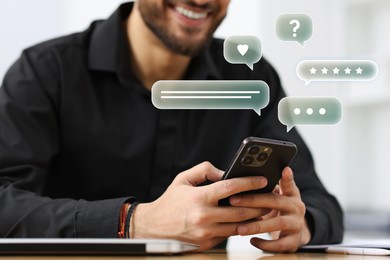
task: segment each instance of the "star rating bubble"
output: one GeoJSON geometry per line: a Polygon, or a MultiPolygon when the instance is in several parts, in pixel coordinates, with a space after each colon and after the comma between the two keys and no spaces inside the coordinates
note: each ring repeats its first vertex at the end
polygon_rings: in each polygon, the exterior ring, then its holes
{"type": "Polygon", "coordinates": [[[297,74],[299,78],[305,81],[306,85],[313,81],[368,81],[372,80],[376,78],[378,73],[378,66],[374,61],[370,60],[304,60],[299,63],[297,67],[297,74]]]}

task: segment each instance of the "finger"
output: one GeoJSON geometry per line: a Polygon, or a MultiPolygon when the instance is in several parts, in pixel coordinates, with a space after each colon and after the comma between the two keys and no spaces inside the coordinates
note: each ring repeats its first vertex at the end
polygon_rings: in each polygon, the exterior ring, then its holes
{"type": "Polygon", "coordinates": [[[280,213],[280,211],[274,210],[269,210],[268,208],[268,213],[262,216],[261,219],[261,220],[265,220],[273,218],[279,215],[280,213]]]}
{"type": "Polygon", "coordinates": [[[208,180],[212,181],[216,181],[220,180],[223,174],[224,173],[215,167],[209,162],[203,162],[179,174],[175,180],[181,183],[189,184],[193,186],[195,186],[208,180]]]}
{"type": "Polygon", "coordinates": [[[282,192],[283,195],[290,196],[300,195],[299,189],[297,187],[294,180],[293,173],[290,167],[285,167],[282,172],[282,176],[280,182],[280,188],[282,192]]]}
{"type": "Polygon", "coordinates": [[[290,211],[294,209],[294,205],[291,201],[289,197],[275,193],[271,192],[272,193],[258,194],[242,194],[233,196],[229,199],[232,206],[261,208],[266,208],[283,211],[290,211]]]}
{"type": "Polygon", "coordinates": [[[264,251],[269,252],[277,252],[281,253],[294,252],[299,248],[299,244],[296,240],[295,236],[285,236],[287,237],[283,237],[276,240],[267,240],[255,237],[251,238],[250,243],[254,246],[264,251]]]}
{"type": "Polygon", "coordinates": [[[226,223],[241,222],[261,217],[268,213],[269,211],[268,209],[256,208],[233,207],[214,207],[216,208],[212,211],[208,212],[210,219],[214,219],[217,222],[222,223],[226,223]]]}
{"type": "Polygon", "coordinates": [[[299,229],[299,225],[298,227],[297,222],[292,220],[295,219],[288,216],[281,216],[283,215],[276,217],[264,220],[250,222],[248,223],[240,224],[237,228],[237,233],[242,236],[277,231],[285,231],[299,229]]]}
{"type": "Polygon", "coordinates": [[[217,237],[227,237],[237,235],[237,228],[238,224],[232,223],[215,223],[215,224],[207,226],[208,227],[198,228],[194,233],[193,231],[192,239],[197,240],[206,240],[211,239],[217,237]]]}
{"type": "Polygon", "coordinates": [[[209,192],[209,197],[212,202],[217,203],[221,199],[226,198],[235,194],[246,191],[260,189],[267,185],[267,178],[260,176],[253,176],[251,177],[242,177],[230,179],[222,180],[209,185],[203,187],[208,190],[205,192],[209,192]]]}
{"type": "Polygon", "coordinates": [[[214,227],[213,236],[226,237],[238,235],[237,232],[237,228],[238,224],[234,223],[219,223],[214,227]]]}

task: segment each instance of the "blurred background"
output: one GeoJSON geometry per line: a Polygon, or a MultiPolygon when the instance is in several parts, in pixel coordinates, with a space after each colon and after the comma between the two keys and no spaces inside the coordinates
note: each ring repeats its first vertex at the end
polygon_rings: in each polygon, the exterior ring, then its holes
{"type": "MultiPolygon", "coordinates": [[[[297,127],[313,152],[318,173],[325,186],[338,198],[346,212],[346,227],[352,230],[387,230],[390,234],[390,172],[388,164],[390,159],[390,35],[386,28],[390,23],[390,0],[385,0],[267,0],[232,0],[227,18],[215,35],[222,37],[233,35],[256,35],[262,40],[263,54],[275,67],[279,73],[286,92],[291,96],[335,96],[343,103],[343,119],[337,126],[301,126],[297,127]],[[366,82],[313,82],[306,86],[304,82],[296,76],[296,67],[299,62],[306,59],[351,59],[356,60],[367,59],[374,60],[379,66],[379,75],[375,80],[366,82]],[[313,34],[303,48],[298,43],[279,40],[275,33],[275,21],[278,16],[285,13],[309,14],[313,20],[313,34]]],[[[44,40],[85,29],[92,20],[107,18],[123,0],[0,0],[0,78],[2,79],[7,69],[20,54],[22,49],[44,40]]]]}

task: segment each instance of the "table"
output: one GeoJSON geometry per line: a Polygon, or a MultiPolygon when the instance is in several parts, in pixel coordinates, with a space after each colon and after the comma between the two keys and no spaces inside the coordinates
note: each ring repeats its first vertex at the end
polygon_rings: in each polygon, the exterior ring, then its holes
{"type": "MultiPolygon", "coordinates": [[[[265,253],[251,246],[249,242],[251,236],[242,237],[238,236],[229,238],[227,250],[221,249],[215,249],[202,253],[190,253],[192,254],[158,256],[154,255],[144,256],[0,256],[0,260],[126,260],[207,260],[287,260],[308,260],[312,259],[331,260],[381,260],[390,259],[390,256],[375,256],[349,255],[317,253],[304,253],[282,254],[273,254],[265,253]]],[[[374,239],[388,239],[390,234],[386,232],[374,233],[355,233],[347,232],[345,236],[346,241],[357,238],[374,239]]],[[[262,238],[268,238],[265,234],[262,238]]]]}
{"type": "Polygon", "coordinates": [[[126,260],[192,260],[261,260],[307,260],[311,259],[332,260],[381,260],[388,259],[387,257],[379,256],[346,255],[334,254],[297,253],[293,254],[269,254],[261,252],[227,252],[224,250],[215,251],[210,251],[210,252],[168,256],[0,256],[0,260],[126,260]]]}

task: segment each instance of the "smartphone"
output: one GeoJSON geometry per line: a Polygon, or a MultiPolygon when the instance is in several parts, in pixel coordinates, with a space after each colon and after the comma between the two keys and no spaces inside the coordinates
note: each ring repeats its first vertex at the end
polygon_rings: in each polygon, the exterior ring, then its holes
{"type": "MultiPolygon", "coordinates": [[[[268,181],[267,186],[261,189],[245,192],[243,193],[263,193],[272,192],[279,181],[281,177],[282,170],[291,163],[297,152],[297,147],[293,142],[253,137],[246,137],[243,141],[224,174],[221,180],[238,177],[255,176],[262,176],[266,177],[268,181]]],[[[219,205],[230,205],[228,197],[219,201],[219,205]]]]}

